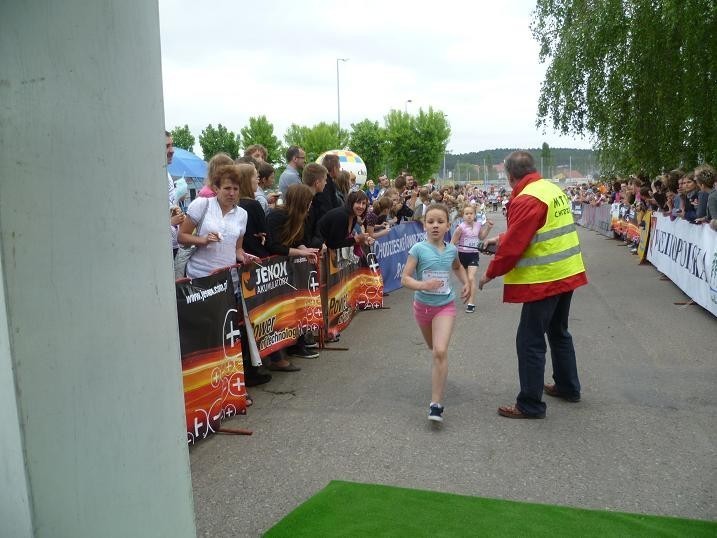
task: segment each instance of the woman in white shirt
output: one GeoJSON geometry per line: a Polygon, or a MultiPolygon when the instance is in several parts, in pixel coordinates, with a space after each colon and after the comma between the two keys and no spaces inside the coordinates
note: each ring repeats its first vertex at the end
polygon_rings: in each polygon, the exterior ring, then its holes
{"type": "MultiPolygon", "coordinates": [[[[250,164],[222,165],[210,179],[210,186],[217,196],[212,198],[197,198],[188,207],[185,219],[179,230],[178,241],[184,245],[196,245],[197,249],[187,263],[186,274],[188,278],[196,278],[208,275],[221,268],[257,260],[254,256],[244,252],[242,245],[247,222],[247,214],[245,210],[237,206],[239,198],[240,166],[253,168],[250,164]],[[200,228],[193,233],[198,223],[200,228]]],[[[235,278],[235,285],[239,282],[235,278]]]]}
{"type": "MultiPolygon", "coordinates": [[[[195,199],[188,207],[185,219],[181,225],[178,237],[179,244],[196,245],[197,249],[186,264],[186,277],[195,278],[206,276],[217,270],[240,263],[249,263],[260,259],[243,251],[243,240],[248,218],[247,212],[236,204],[239,202],[239,187],[242,175],[248,173],[252,178],[257,172],[252,164],[235,164],[220,166],[209,178],[210,188],[216,193],[216,197],[195,199]]],[[[246,334],[242,326],[241,330],[245,383],[247,387],[263,384],[271,380],[271,375],[259,373],[257,368],[250,363],[246,334]]],[[[235,293],[239,290],[239,278],[236,270],[231,270],[235,293]]],[[[252,399],[247,395],[247,405],[251,405],[252,399]]]]}

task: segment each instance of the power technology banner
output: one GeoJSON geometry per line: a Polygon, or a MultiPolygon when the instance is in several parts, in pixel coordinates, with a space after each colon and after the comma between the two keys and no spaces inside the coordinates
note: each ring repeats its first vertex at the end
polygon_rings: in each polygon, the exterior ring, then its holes
{"type": "Polygon", "coordinates": [[[246,305],[260,356],[264,358],[271,353],[295,343],[299,335],[308,330],[319,330],[323,328],[323,318],[319,280],[317,265],[308,261],[306,257],[288,257],[278,256],[262,260],[261,264],[252,264],[243,267],[241,273],[242,297],[246,305]]]}
{"type": "Polygon", "coordinates": [[[330,338],[334,337],[348,326],[358,310],[380,309],[383,305],[383,284],[379,266],[374,253],[369,253],[366,258],[368,266],[361,266],[353,256],[342,257],[341,252],[329,248],[325,257],[324,274],[326,278],[326,297],[324,306],[328,321],[327,332],[330,338]]]}
{"type": "Polygon", "coordinates": [[[378,239],[373,248],[380,267],[385,292],[391,292],[401,287],[401,275],[406,262],[409,250],[416,243],[422,241],[427,237],[422,223],[411,221],[391,228],[388,234],[378,239]]]}
{"type": "Polygon", "coordinates": [[[657,213],[653,219],[653,227],[649,244],[648,259],[659,271],[667,276],[693,300],[717,317],[717,233],[707,225],[694,225],[682,219],[672,220],[667,216],[657,213]]]}
{"type": "Polygon", "coordinates": [[[186,417],[188,443],[191,444],[215,432],[223,419],[246,412],[246,391],[244,383],[239,325],[240,316],[237,310],[233,284],[229,269],[216,274],[176,284],[176,292],[186,417]]]}
{"type": "Polygon", "coordinates": [[[612,204],[611,215],[612,226],[613,230],[630,241],[638,241],[640,236],[640,229],[637,220],[637,214],[635,208],[631,205],[617,204],[612,204]]]}

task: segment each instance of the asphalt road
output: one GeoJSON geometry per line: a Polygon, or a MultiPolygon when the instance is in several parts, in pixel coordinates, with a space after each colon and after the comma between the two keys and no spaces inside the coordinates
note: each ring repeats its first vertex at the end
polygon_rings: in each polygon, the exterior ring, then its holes
{"type": "MultiPolygon", "coordinates": [[[[301,373],[275,373],[271,383],[250,391],[256,402],[247,416],[230,420],[226,426],[253,429],[253,437],[217,435],[189,449],[199,537],[258,536],[333,479],[350,480],[481,496],[590,508],[717,520],[716,488],[717,478],[717,319],[699,306],[676,306],[686,296],[649,265],[640,266],[620,243],[583,229],[579,230],[590,284],[575,291],[570,319],[583,389],[581,403],[573,404],[545,397],[548,407],[546,420],[512,420],[497,416],[497,406],[513,403],[518,389],[515,334],[521,305],[501,304],[502,280],[492,281],[478,296],[476,314],[460,313],[450,349],[445,422],[437,428],[426,419],[430,393],[430,357],[411,315],[412,292],[400,289],[385,299],[386,310],[359,313],[340,340],[350,351],[323,351],[319,360],[297,360],[301,373]]],[[[492,215],[497,231],[505,228],[504,218],[492,215]]]]}

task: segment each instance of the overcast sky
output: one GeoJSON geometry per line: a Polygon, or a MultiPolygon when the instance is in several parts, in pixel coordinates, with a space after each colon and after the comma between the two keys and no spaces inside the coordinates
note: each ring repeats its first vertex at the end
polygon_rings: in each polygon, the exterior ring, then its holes
{"type": "MultiPolygon", "coordinates": [[[[336,58],[350,58],[340,65],[341,126],[347,127],[366,118],[381,122],[391,108],[415,113],[430,106],[447,114],[453,132],[447,148],[455,154],[499,147],[539,147],[545,140],[552,147],[590,147],[589,140],[562,136],[550,130],[543,133],[535,127],[538,95],[545,68],[538,61],[538,47],[529,29],[534,0],[397,2],[388,0],[352,2],[263,0],[259,2],[175,0],[159,0],[166,125],[170,129],[187,123],[196,138],[206,125],[221,123],[237,133],[252,116],[266,115],[280,141],[290,123],[309,125],[337,120],[336,58]]],[[[197,141],[195,151],[202,152],[197,141]]]]}

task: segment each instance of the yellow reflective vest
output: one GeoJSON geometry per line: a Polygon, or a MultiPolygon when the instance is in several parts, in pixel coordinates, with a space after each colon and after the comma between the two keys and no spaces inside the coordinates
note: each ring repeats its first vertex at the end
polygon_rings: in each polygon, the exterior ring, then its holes
{"type": "Polygon", "coordinates": [[[558,281],[585,271],[580,248],[579,240],[571,210],[571,201],[559,187],[548,181],[541,179],[528,184],[517,197],[528,195],[535,197],[547,205],[548,209],[545,224],[538,230],[516,266],[504,276],[504,284],[534,284],[558,281]]]}

